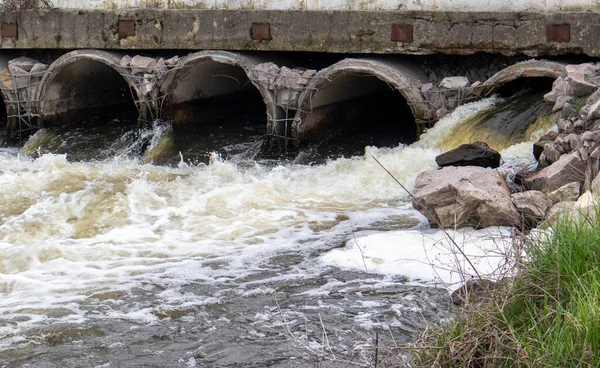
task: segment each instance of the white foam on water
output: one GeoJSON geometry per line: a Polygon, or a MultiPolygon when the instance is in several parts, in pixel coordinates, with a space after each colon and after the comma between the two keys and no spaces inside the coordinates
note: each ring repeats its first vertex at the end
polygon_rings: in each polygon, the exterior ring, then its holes
{"type": "Polygon", "coordinates": [[[441,230],[434,229],[417,231],[413,230],[380,233],[364,236],[358,236],[348,242],[345,248],[332,250],[322,256],[321,261],[326,264],[342,268],[375,273],[401,275],[406,276],[412,280],[454,289],[466,278],[481,276],[490,279],[506,276],[507,271],[505,262],[512,248],[511,228],[492,228],[480,230],[467,228],[448,232],[449,237],[441,230]]]}

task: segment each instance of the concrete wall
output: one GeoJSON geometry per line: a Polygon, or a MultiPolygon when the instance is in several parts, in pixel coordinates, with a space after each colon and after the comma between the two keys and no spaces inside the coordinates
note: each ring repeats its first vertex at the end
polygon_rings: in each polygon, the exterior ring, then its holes
{"type": "Polygon", "coordinates": [[[208,9],[244,9],[301,10],[396,10],[445,11],[571,11],[600,10],[600,6],[596,0],[54,0],[53,4],[60,8],[83,8],[87,9],[100,8],[119,8],[148,7],[173,8],[192,7],[208,9]]]}
{"type": "Polygon", "coordinates": [[[38,48],[61,49],[93,48],[104,49],[154,49],[300,51],[341,53],[426,54],[441,53],[462,55],[484,52],[508,55],[523,54],[532,57],[569,54],[582,54],[600,57],[600,48],[596,35],[600,34],[600,12],[516,12],[487,12],[369,11],[195,10],[120,9],[116,10],[25,10],[0,14],[2,29],[1,48],[38,48]]]}

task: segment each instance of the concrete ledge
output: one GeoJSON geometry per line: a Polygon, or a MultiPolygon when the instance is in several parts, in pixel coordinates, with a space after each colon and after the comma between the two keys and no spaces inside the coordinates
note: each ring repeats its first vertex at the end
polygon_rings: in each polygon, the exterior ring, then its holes
{"type": "Polygon", "coordinates": [[[0,20],[3,24],[1,48],[73,49],[84,48],[111,49],[186,49],[332,52],[339,53],[413,54],[445,53],[450,54],[468,54],[486,52],[508,55],[523,54],[534,57],[569,54],[584,54],[590,56],[600,56],[600,50],[595,35],[600,34],[600,12],[565,12],[543,13],[520,12],[452,12],[410,11],[341,11],[263,10],[199,10],[195,9],[175,10],[140,9],[91,10],[56,9],[52,10],[32,10],[0,14],[0,20]]]}

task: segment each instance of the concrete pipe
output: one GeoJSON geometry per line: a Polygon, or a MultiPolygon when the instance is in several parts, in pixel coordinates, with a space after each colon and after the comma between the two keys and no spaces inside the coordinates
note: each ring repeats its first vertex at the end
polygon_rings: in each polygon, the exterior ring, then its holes
{"type": "Polygon", "coordinates": [[[428,81],[427,77],[417,65],[407,61],[392,62],[378,59],[346,59],[318,72],[307,85],[299,100],[299,107],[291,129],[293,137],[303,141],[318,141],[339,133],[348,134],[357,129],[365,129],[375,132],[388,131],[387,136],[392,135],[399,142],[410,143],[416,140],[419,130],[416,123],[417,119],[422,119],[427,110],[427,105],[420,91],[420,86],[428,81]]]}
{"type": "Polygon", "coordinates": [[[161,87],[161,95],[165,96],[165,110],[167,114],[167,119],[173,122],[174,130],[180,126],[189,124],[207,126],[224,120],[239,119],[261,119],[260,124],[265,124],[276,116],[276,111],[273,96],[266,84],[259,83],[252,77],[251,68],[256,65],[265,61],[259,57],[253,57],[234,52],[220,51],[201,51],[189,55],[179,60],[174,70],[166,78],[161,87]]]}
{"type": "Polygon", "coordinates": [[[512,93],[516,90],[524,88],[524,83],[531,83],[536,84],[535,89],[545,89],[550,90],[552,82],[561,76],[566,76],[566,64],[558,62],[542,60],[528,60],[530,61],[521,62],[508,67],[498,72],[481,85],[482,95],[487,95],[497,93],[502,95],[512,93]]]}
{"type": "Polygon", "coordinates": [[[66,54],[57,59],[50,65],[46,74],[42,79],[36,94],[36,99],[43,126],[49,126],[84,121],[94,118],[114,117],[122,113],[133,113],[137,111],[136,104],[140,95],[135,83],[128,69],[120,66],[121,55],[109,52],[94,50],[77,50],[66,54]]]}

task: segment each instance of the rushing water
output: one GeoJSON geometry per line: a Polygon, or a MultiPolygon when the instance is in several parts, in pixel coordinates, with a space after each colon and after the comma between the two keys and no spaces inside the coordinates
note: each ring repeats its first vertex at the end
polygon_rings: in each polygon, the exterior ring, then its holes
{"type": "MultiPolygon", "coordinates": [[[[373,363],[375,340],[381,348],[378,358],[391,364],[403,355],[386,349],[412,342],[426,326],[448,320],[453,314],[447,288],[460,280],[455,270],[459,267],[444,236],[411,207],[409,198],[373,160],[373,155],[410,189],[419,171],[435,168],[434,158],[451,139],[462,144],[460,137],[484,123],[480,115],[504,111],[506,102],[491,98],[462,107],[431,129],[415,145],[386,148],[367,147],[364,156],[331,159],[320,165],[252,161],[256,147],[254,131],[237,143],[226,142],[202,164],[202,152],[192,160],[164,140],[172,132],[162,123],[146,131],[132,133],[111,128],[110,144],[95,145],[99,136],[91,135],[75,149],[69,144],[84,136],[84,131],[41,131],[22,148],[0,148],[0,367],[156,367],[313,366],[326,359],[333,366],[347,366],[347,361],[367,365],[373,363]],[[157,158],[172,165],[164,166],[148,163],[157,158]]],[[[508,229],[464,230],[454,234],[483,270],[493,270],[499,263],[489,249],[502,253],[508,229]]],[[[535,128],[498,129],[504,135],[502,156],[508,161],[531,161],[531,144],[524,143],[553,126],[547,119],[533,123],[535,128]]]]}

